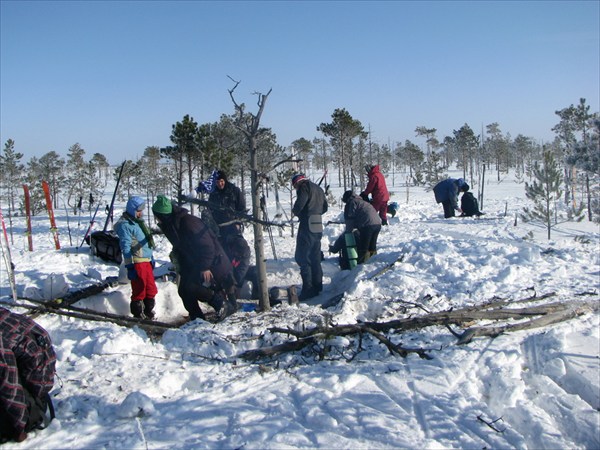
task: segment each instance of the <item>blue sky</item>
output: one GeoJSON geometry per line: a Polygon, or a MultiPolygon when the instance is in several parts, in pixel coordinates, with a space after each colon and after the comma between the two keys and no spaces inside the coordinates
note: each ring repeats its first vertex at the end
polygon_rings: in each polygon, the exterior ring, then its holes
{"type": "Polygon", "coordinates": [[[171,126],[189,113],[199,124],[215,121],[234,110],[227,91],[233,86],[230,77],[241,81],[236,97],[256,113],[256,92],[266,93],[271,89],[261,124],[274,130],[280,145],[287,146],[295,139],[320,137],[315,127],[330,120],[335,108],[345,108],[370,131],[373,141],[383,144],[410,141],[423,144],[414,131],[418,125],[436,129],[440,140],[467,123],[478,135],[487,124],[498,122],[503,133],[522,134],[543,142],[555,138],[551,128],[559,121],[554,112],[586,98],[593,112],[599,111],[600,2],[596,1],[363,2],[359,1],[248,2],[158,1],[1,1],[0,52],[0,138],[3,146],[11,138],[27,160],[53,150],[64,156],[71,145],[78,142],[90,157],[95,152],[106,154],[112,164],[140,157],[147,145],[168,146],[171,126]]]}

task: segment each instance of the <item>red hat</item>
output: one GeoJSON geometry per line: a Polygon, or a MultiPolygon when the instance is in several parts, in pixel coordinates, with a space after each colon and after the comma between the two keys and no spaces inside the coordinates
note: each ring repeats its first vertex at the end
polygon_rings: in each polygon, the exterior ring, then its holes
{"type": "Polygon", "coordinates": [[[292,186],[296,187],[296,184],[303,180],[307,179],[306,178],[304,174],[300,173],[301,174],[295,174],[292,178],[291,183],[292,181],[292,186]]]}

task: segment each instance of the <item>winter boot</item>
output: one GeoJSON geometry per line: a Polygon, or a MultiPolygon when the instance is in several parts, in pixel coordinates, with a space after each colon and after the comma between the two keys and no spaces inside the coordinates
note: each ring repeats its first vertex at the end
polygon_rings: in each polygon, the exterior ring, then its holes
{"type": "Polygon", "coordinates": [[[130,306],[130,311],[133,316],[140,319],[144,319],[145,318],[143,310],[144,309],[144,305],[143,301],[139,300],[134,300],[136,301],[131,301],[130,306]]]}
{"type": "Polygon", "coordinates": [[[222,313],[224,304],[225,294],[223,291],[215,291],[212,298],[211,299],[208,303],[214,309],[217,314],[218,318],[219,316],[219,319],[222,313]]]}
{"type": "Polygon", "coordinates": [[[149,319],[154,319],[156,315],[154,311],[153,310],[155,306],[155,299],[153,298],[147,298],[143,300],[144,304],[144,315],[149,319]]]}
{"type": "Polygon", "coordinates": [[[227,294],[227,303],[229,310],[230,308],[230,313],[227,315],[230,315],[236,312],[237,312],[238,308],[237,301],[237,295],[234,289],[231,293],[227,294]]]}

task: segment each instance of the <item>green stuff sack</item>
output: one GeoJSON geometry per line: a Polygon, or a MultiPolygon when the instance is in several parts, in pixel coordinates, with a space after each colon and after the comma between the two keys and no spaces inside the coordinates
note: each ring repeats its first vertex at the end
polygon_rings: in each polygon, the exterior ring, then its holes
{"type": "Polygon", "coordinates": [[[356,243],[355,239],[354,234],[350,232],[346,232],[344,235],[345,239],[345,246],[346,244],[345,250],[348,260],[349,268],[352,269],[357,266],[358,260],[358,256],[356,243]]]}

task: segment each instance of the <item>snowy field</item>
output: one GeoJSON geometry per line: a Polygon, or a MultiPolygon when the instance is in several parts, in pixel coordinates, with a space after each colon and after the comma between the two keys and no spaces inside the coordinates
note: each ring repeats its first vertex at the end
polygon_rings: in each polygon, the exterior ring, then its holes
{"type": "MultiPolygon", "coordinates": [[[[218,325],[198,320],[154,338],[141,329],[44,313],[36,319],[51,335],[58,356],[56,385],[52,392],[57,416],[48,429],[32,433],[25,442],[4,444],[3,449],[269,449],[445,448],[600,449],[600,319],[597,311],[549,326],[480,338],[461,346],[445,326],[384,334],[395,344],[428,350],[429,360],[412,353],[405,357],[391,354],[385,345],[370,336],[349,335],[252,363],[239,357],[243,352],[294,340],[291,336],[270,331],[271,326],[301,330],[328,324],[354,324],[367,321],[381,322],[478,305],[494,300],[512,301],[547,296],[536,304],[559,302],[598,304],[600,284],[600,229],[590,222],[560,224],[548,241],[544,227],[513,220],[527,203],[523,185],[507,180],[487,183],[483,218],[443,219],[442,206],[435,204],[432,193],[420,188],[393,187],[387,182],[401,211],[380,234],[378,253],[368,264],[343,273],[326,250],[342,230],[343,225],[327,225],[323,238],[325,289],[317,302],[344,291],[340,304],[325,310],[317,305],[279,305],[267,313],[239,312],[218,325]]],[[[23,217],[13,218],[13,252],[19,296],[47,295],[48,290],[61,291],[61,279],[73,290],[118,273],[118,267],[91,257],[87,245],[77,251],[90,217],[70,218],[73,246],[69,246],[64,210],[56,212],[62,248],[56,252],[45,213],[33,218],[35,252],[28,252],[23,217]]],[[[299,270],[293,259],[295,244],[288,227],[282,235],[274,228],[275,261],[267,234],[266,249],[269,286],[300,283],[299,270]]],[[[130,286],[122,283],[76,305],[128,316],[130,286]]],[[[156,306],[159,321],[177,321],[186,314],[172,282],[160,280],[156,306]]],[[[167,262],[171,244],[158,236],[157,261],[167,262]]],[[[0,300],[12,302],[5,269],[1,267],[0,300]]],[[[341,220],[340,200],[326,214],[325,221],[341,220]]],[[[99,214],[95,229],[102,229],[105,217],[99,214]]],[[[269,196],[269,209],[275,212],[274,195],[269,196]]],[[[244,233],[252,246],[252,232],[249,226],[244,233]]],[[[125,205],[115,207],[117,217],[125,205]]],[[[338,200],[342,191],[333,189],[338,200]]]]}

